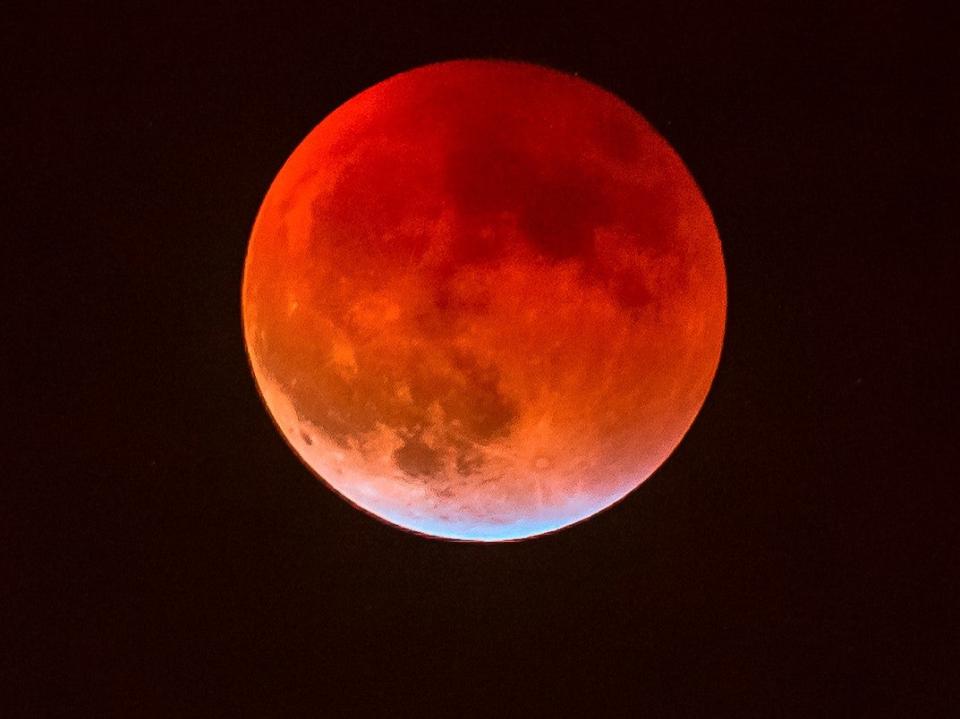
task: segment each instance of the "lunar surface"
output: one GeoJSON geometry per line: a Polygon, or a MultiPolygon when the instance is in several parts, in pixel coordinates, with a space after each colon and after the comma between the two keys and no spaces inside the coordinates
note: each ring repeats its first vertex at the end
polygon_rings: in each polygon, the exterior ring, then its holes
{"type": "Polygon", "coordinates": [[[530,64],[494,61],[460,61],[430,65],[389,78],[346,102],[320,123],[291,155],[266,194],[250,239],[243,285],[243,323],[249,359],[263,400],[290,446],[314,473],[356,506],[394,525],[436,537],[483,541],[517,539],[555,530],[590,516],[624,497],[653,473],[681,441],[704,402],[719,361],[726,314],[726,282],[720,242],[708,205],[677,154],[640,114],[613,95],[577,77],[530,64]]]}

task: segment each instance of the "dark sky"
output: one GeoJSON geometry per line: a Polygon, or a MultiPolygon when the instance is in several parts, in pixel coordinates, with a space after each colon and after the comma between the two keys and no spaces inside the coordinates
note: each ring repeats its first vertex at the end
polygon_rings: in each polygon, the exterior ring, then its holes
{"type": "Polygon", "coordinates": [[[15,179],[6,191],[4,327],[15,330],[1,348],[14,430],[7,435],[0,529],[9,572],[3,668],[12,716],[69,715],[105,717],[335,715],[346,713],[512,716],[521,712],[685,716],[917,716],[958,702],[960,651],[948,610],[955,605],[957,522],[947,516],[957,420],[948,378],[956,369],[956,234],[949,180],[957,63],[949,54],[945,20],[891,2],[845,3],[821,12],[807,4],[629,3],[616,10],[517,3],[449,3],[446,11],[319,2],[303,8],[203,3],[181,15],[173,3],[123,10],[60,2],[2,18],[4,163],[15,179]],[[724,246],[729,286],[727,339],[713,390],[693,428],[668,462],[628,500],[574,528],[529,542],[486,546],[432,541],[392,529],[353,509],[312,477],[286,446],[261,404],[247,366],[240,327],[240,281],[248,233],[267,186],[295,145],[329,112],[362,89],[417,64],[463,57],[521,58],[576,73],[616,93],[644,114],[682,156],[712,207],[724,246]]]}

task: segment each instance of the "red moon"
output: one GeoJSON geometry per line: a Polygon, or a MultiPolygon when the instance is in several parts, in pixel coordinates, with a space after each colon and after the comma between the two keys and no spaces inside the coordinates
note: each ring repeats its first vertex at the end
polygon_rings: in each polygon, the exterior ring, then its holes
{"type": "Polygon", "coordinates": [[[726,317],[726,281],[720,241],[709,207],[678,155],[641,115],[615,96],[583,79],[535,65],[501,61],[455,61],[431,65],[393,76],[350,99],[321,122],[289,157],[271,186],[257,216],[247,253],[242,294],[246,347],[260,394],[282,434],[309,468],[354,505],[394,525],[436,537],[480,541],[519,539],[555,530],[591,516],[625,496],[653,473],[681,441],[705,400],[719,361],[726,317]]]}

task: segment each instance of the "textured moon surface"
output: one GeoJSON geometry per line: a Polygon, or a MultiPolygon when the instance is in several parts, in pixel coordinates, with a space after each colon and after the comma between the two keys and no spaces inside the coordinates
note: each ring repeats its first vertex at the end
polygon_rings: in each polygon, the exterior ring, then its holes
{"type": "Polygon", "coordinates": [[[720,242],[709,207],[677,154],[641,115],[615,96],[580,78],[527,63],[455,60],[398,74],[355,96],[323,120],[292,153],[268,191],[255,222],[247,253],[242,294],[245,341],[253,373],[266,406],[289,444],[309,468],[351,503],[392,524],[439,538],[490,541],[526,538],[577,522],[618,501],[651,475],[681,441],[704,402],[718,364],[726,316],[726,280],[720,242]]]}

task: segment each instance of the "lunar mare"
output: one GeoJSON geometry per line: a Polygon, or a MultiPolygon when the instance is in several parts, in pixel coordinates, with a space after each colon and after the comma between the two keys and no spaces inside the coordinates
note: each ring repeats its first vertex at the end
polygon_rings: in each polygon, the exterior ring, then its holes
{"type": "Polygon", "coordinates": [[[719,361],[726,313],[726,285],[720,242],[709,208],[680,158],[637,112],[608,92],[576,77],[533,65],[494,61],[458,61],[427,66],[389,78],[345,103],[320,123],[291,155],[266,194],[250,239],[243,283],[243,323],[250,363],[264,402],[289,444],[311,470],[356,506],[400,527],[439,537],[490,541],[530,537],[574,523],[614,503],[650,476],[677,446],[704,402],[719,361]]]}

